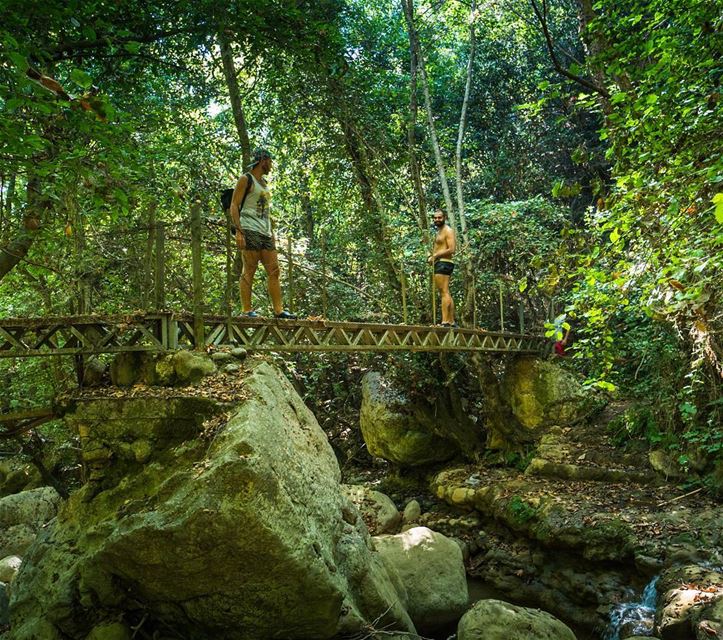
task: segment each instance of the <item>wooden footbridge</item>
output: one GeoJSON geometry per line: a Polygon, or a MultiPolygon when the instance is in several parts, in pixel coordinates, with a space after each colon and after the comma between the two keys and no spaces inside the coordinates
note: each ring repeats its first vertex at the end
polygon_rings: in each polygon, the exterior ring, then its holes
{"type": "Polygon", "coordinates": [[[467,328],[453,329],[435,326],[379,324],[328,321],[311,319],[289,320],[185,314],[159,312],[128,315],[0,319],[0,357],[11,358],[68,355],[89,355],[124,352],[161,352],[179,349],[204,349],[214,346],[238,346],[254,352],[390,352],[394,351],[427,352],[464,351],[498,353],[544,353],[549,347],[549,340],[540,335],[524,335],[467,328]]]}

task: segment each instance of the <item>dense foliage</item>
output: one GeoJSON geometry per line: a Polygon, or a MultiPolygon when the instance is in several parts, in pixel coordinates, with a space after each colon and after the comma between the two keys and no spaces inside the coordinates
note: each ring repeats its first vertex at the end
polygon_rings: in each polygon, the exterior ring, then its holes
{"type": "MultiPolygon", "coordinates": [[[[115,312],[157,307],[189,308],[191,299],[189,209],[198,200],[203,209],[205,303],[210,313],[237,311],[238,256],[232,251],[217,194],[237,179],[251,145],[271,148],[276,160],[272,183],[287,304],[304,315],[432,323],[430,276],[427,264],[430,208],[446,206],[440,170],[451,185],[458,180],[464,204],[452,203],[461,246],[453,293],[464,322],[492,329],[548,331],[551,336],[571,325],[576,363],[592,383],[642,402],[653,433],[671,433],[670,446],[685,456],[686,442],[702,444],[710,455],[720,455],[723,308],[721,304],[723,224],[720,97],[721,3],[708,1],[516,0],[482,3],[362,0],[280,3],[150,2],[6,2],[0,33],[0,313],[4,316],[115,312]],[[162,290],[156,281],[158,259],[166,266],[162,290]]],[[[0,410],[37,404],[75,382],[70,364],[3,363],[0,370],[6,381],[0,410]]],[[[261,281],[254,288],[256,306],[268,304],[261,281]]]]}

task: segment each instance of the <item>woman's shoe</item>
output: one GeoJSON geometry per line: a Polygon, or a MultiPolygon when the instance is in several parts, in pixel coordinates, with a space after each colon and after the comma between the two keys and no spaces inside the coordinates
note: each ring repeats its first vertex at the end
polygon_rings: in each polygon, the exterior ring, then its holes
{"type": "Polygon", "coordinates": [[[260,317],[258,313],[256,311],[252,310],[248,312],[244,312],[240,315],[243,317],[252,318],[256,318],[260,317]]]}
{"type": "Polygon", "coordinates": [[[278,314],[274,315],[278,319],[286,319],[290,320],[297,319],[296,315],[289,312],[289,311],[284,310],[278,314]]]}

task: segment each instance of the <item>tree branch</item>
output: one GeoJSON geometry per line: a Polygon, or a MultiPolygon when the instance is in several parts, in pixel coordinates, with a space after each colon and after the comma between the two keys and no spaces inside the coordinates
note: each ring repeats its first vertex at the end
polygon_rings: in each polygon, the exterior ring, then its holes
{"type": "Polygon", "coordinates": [[[185,28],[165,31],[159,31],[154,33],[143,35],[135,35],[131,37],[121,37],[115,38],[107,37],[102,37],[91,40],[82,40],[71,42],[62,42],[54,47],[49,47],[48,52],[54,60],[58,60],[73,56],[82,51],[87,51],[105,48],[114,45],[121,45],[133,42],[146,43],[150,43],[165,38],[183,34],[191,34],[197,31],[194,29],[185,28]]]}
{"type": "Polygon", "coordinates": [[[534,12],[538,19],[542,28],[549,54],[554,67],[560,74],[592,91],[596,92],[608,100],[610,95],[606,89],[586,79],[576,75],[570,72],[561,65],[555,53],[554,46],[549,30],[546,13],[547,11],[545,0],[543,0],[543,9],[542,11],[535,0],[529,0],[534,12]]]}

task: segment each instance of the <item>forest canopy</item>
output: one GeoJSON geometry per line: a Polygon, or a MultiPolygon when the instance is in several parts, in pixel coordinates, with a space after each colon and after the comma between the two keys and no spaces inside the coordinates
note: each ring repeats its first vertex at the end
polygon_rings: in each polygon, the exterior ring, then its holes
{"type": "MultiPolygon", "coordinates": [[[[723,211],[721,141],[722,4],[716,0],[433,0],[327,0],[284,2],[137,2],[4,0],[0,40],[0,315],[7,317],[112,313],[160,308],[187,310],[191,302],[189,212],[193,203],[201,204],[204,227],[204,302],[209,313],[237,313],[239,258],[229,244],[228,224],[219,202],[220,191],[234,185],[257,146],[274,154],[274,209],[287,303],[303,315],[433,324],[428,256],[431,212],[441,207],[459,236],[458,273],[452,287],[461,323],[496,330],[546,332],[551,339],[572,327],[574,361],[592,385],[638,397],[645,407],[626,426],[657,438],[666,433],[697,442],[716,455],[723,449],[721,433],[723,211]]],[[[2,362],[0,372],[6,381],[0,411],[40,401],[70,382],[58,370],[33,393],[27,389],[43,368],[37,363],[2,362]]],[[[263,288],[258,286],[256,304],[266,306],[263,288]]]]}

